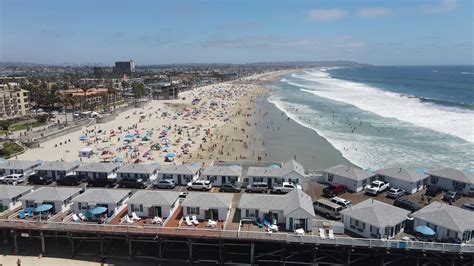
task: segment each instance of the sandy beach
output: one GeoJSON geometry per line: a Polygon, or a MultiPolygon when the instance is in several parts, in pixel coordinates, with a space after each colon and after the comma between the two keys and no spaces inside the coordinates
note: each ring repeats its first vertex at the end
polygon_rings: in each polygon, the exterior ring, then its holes
{"type": "Polygon", "coordinates": [[[265,143],[255,137],[253,131],[259,122],[255,122],[258,115],[255,109],[257,97],[265,92],[264,84],[278,77],[293,72],[286,70],[255,75],[230,82],[222,83],[196,88],[190,91],[180,94],[180,99],[159,101],[155,100],[149,102],[142,108],[134,108],[119,114],[115,120],[102,124],[96,124],[41,144],[40,148],[30,149],[16,158],[25,160],[64,161],[102,162],[121,161],[125,163],[135,163],[139,162],[168,164],[188,162],[196,162],[206,164],[213,160],[250,160],[265,159],[265,143]],[[94,154],[87,157],[79,157],[79,151],[86,147],[92,148],[94,154]]]}

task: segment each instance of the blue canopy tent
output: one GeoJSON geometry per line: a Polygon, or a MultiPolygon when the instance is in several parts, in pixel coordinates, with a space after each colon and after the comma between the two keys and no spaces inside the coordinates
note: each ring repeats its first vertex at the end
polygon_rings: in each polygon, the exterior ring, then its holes
{"type": "Polygon", "coordinates": [[[434,230],[426,226],[417,226],[416,228],[415,226],[415,231],[424,235],[428,236],[432,236],[436,234],[434,230]]]}

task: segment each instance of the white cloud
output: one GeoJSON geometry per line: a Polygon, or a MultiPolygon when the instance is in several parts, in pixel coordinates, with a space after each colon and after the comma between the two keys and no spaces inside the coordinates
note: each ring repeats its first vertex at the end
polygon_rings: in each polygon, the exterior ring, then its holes
{"type": "Polygon", "coordinates": [[[309,18],[310,20],[319,21],[326,21],[339,19],[345,16],[346,16],[346,12],[340,9],[314,9],[309,12],[309,18]]]}
{"type": "Polygon", "coordinates": [[[387,8],[381,7],[374,7],[372,8],[365,8],[358,10],[357,15],[360,17],[376,17],[387,16],[392,14],[392,10],[387,8]]]}
{"type": "Polygon", "coordinates": [[[427,5],[422,7],[423,11],[427,13],[437,14],[438,13],[444,13],[449,12],[454,10],[458,7],[458,3],[457,0],[442,0],[441,3],[440,3],[436,5],[427,5]]]}

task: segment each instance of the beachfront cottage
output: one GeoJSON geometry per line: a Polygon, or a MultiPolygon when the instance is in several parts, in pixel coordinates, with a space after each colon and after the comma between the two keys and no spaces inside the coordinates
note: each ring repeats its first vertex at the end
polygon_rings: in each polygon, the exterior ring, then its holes
{"type": "Polygon", "coordinates": [[[376,177],[377,180],[383,180],[381,181],[389,182],[391,187],[394,187],[403,189],[409,194],[413,194],[420,190],[424,188],[428,181],[428,175],[411,170],[406,169],[399,167],[383,169],[376,171],[377,176],[376,177]]]}
{"type": "Polygon", "coordinates": [[[347,165],[339,165],[326,169],[325,169],[323,173],[324,181],[330,183],[337,183],[346,186],[347,190],[354,192],[358,192],[363,190],[367,184],[374,180],[375,180],[376,174],[365,171],[359,168],[347,165]]]}
{"type": "Polygon", "coordinates": [[[435,237],[439,240],[444,240],[450,238],[460,240],[465,243],[471,242],[474,237],[474,212],[439,202],[434,202],[410,215],[414,218],[414,226],[426,226],[431,228],[436,233],[435,237]]]}
{"type": "Polygon", "coordinates": [[[139,190],[127,201],[128,209],[128,213],[130,216],[134,212],[140,217],[147,217],[151,218],[158,217],[165,219],[172,214],[178,205],[178,200],[179,192],[171,191],[159,191],[139,190]]]}
{"type": "Polygon", "coordinates": [[[18,186],[4,185],[0,185],[0,212],[2,212],[6,210],[12,209],[17,207],[18,203],[21,204],[19,200],[21,197],[31,192],[32,192],[33,187],[31,186],[18,186]]]}
{"type": "Polygon", "coordinates": [[[53,187],[42,187],[20,198],[22,203],[22,207],[25,211],[29,208],[35,208],[43,204],[50,204],[54,207],[49,211],[53,213],[58,213],[63,211],[70,203],[72,199],[80,194],[84,190],[81,188],[75,188],[53,187]]]}
{"type": "Polygon", "coordinates": [[[457,191],[464,195],[470,196],[474,196],[474,172],[462,171],[452,168],[442,168],[436,170],[430,171],[427,173],[430,177],[430,183],[441,188],[445,190],[450,190],[457,191]]]}
{"type": "Polygon", "coordinates": [[[191,216],[196,215],[198,220],[206,220],[211,219],[217,221],[217,220],[222,221],[226,220],[231,206],[232,202],[233,195],[228,193],[211,193],[195,192],[193,193],[189,193],[183,201],[182,203],[183,211],[183,216],[191,216]]]}
{"type": "Polygon", "coordinates": [[[91,179],[100,178],[115,178],[116,176],[116,172],[120,165],[119,163],[87,163],[80,166],[80,167],[76,169],[76,173],[77,175],[91,179]]]}
{"type": "Polygon", "coordinates": [[[242,167],[238,165],[224,166],[215,165],[211,166],[205,168],[201,175],[201,179],[211,181],[214,186],[221,186],[222,184],[229,183],[236,184],[234,183],[238,182],[242,174],[242,167]]]}
{"type": "Polygon", "coordinates": [[[0,164],[0,174],[1,176],[13,174],[21,174],[28,175],[34,172],[34,168],[39,167],[37,166],[41,165],[41,161],[21,160],[9,160],[0,164]]]}
{"type": "Polygon", "coordinates": [[[313,223],[313,219],[316,218],[311,197],[299,189],[296,189],[284,195],[254,194],[247,193],[243,194],[237,208],[240,209],[241,219],[251,219],[254,221],[258,218],[262,221],[266,220],[280,224],[287,230],[291,231],[302,228],[306,231],[312,231],[313,223]]]}
{"type": "Polygon", "coordinates": [[[46,162],[36,168],[35,169],[36,174],[37,174],[44,177],[49,177],[55,179],[66,175],[71,173],[80,166],[81,163],[78,161],[72,162],[56,161],[52,161],[50,162],[46,162]]]}
{"type": "Polygon", "coordinates": [[[199,174],[201,167],[196,164],[187,164],[183,165],[175,165],[163,166],[158,172],[158,180],[166,180],[170,179],[174,181],[176,185],[187,185],[187,183],[192,181],[198,179],[199,174]]]}
{"type": "Polygon", "coordinates": [[[117,174],[119,178],[127,178],[142,179],[143,181],[152,180],[156,179],[157,170],[159,169],[159,165],[157,164],[127,164],[119,169],[118,171],[117,169],[117,174]]]}
{"type": "Polygon", "coordinates": [[[119,208],[123,205],[125,201],[129,198],[130,190],[116,189],[87,189],[84,193],[77,197],[72,200],[73,204],[73,212],[77,214],[79,213],[83,213],[90,209],[97,207],[103,207],[107,208],[107,214],[109,217],[115,214],[119,208]]]}
{"type": "Polygon", "coordinates": [[[392,238],[404,231],[405,221],[410,213],[411,212],[373,199],[368,199],[360,203],[352,206],[341,211],[342,219],[345,229],[346,230],[361,236],[368,238],[376,238],[380,239],[385,238],[392,238]]]}
{"type": "Polygon", "coordinates": [[[282,185],[283,182],[290,182],[299,185],[303,186],[305,175],[303,166],[294,160],[289,161],[284,163],[280,166],[276,165],[272,165],[268,167],[249,167],[248,171],[247,176],[244,181],[245,184],[251,184],[255,182],[263,182],[267,183],[269,188],[272,188],[273,186],[282,185]]]}

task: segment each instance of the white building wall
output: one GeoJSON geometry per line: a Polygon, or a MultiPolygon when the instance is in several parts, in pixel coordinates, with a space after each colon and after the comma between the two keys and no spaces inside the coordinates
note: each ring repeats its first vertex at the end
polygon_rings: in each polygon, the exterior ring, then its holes
{"type": "Polygon", "coordinates": [[[453,180],[445,178],[439,177],[438,178],[438,182],[436,183],[432,183],[431,180],[431,176],[429,179],[429,182],[436,186],[437,186],[445,190],[449,190],[458,191],[462,194],[465,195],[469,195],[472,187],[473,194],[474,192],[474,184],[466,184],[466,186],[464,189],[460,190],[459,188],[455,188],[453,185],[453,180]]]}
{"type": "MultiPolygon", "coordinates": [[[[345,177],[337,175],[333,175],[333,178],[331,182],[329,179],[329,175],[328,173],[324,173],[324,180],[329,183],[338,183],[346,186],[347,190],[355,192],[359,192],[363,190],[364,189],[364,185],[362,180],[355,180],[345,177]]],[[[366,185],[370,183],[369,177],[366,181],[366,185]]]]}

